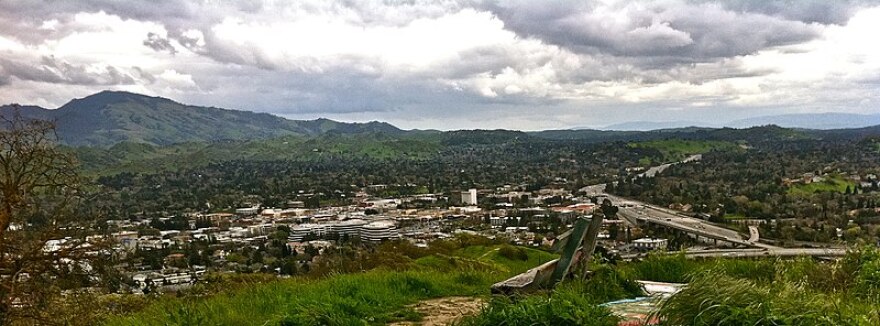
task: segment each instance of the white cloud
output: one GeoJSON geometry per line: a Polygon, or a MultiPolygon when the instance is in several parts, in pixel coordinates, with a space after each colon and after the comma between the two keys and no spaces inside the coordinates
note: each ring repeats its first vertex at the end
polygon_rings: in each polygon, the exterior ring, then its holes
{"type": "Polygon", "coordinates": [[[300,118],[324,116],[355,120],[387,120],[404,126],[451,129],[472,127],[528,129],[608,124],[616,120],[725,119],[764,112],[829,111],[874,112],[880,83],[880,43],[873,41],[880,26],[880,8],[863,3],[818,5],[813,2],[745,1],[714,2],[677,0],[572,2],[492,1],[417,1],[390,3],[383,1],[253,1],[209,3],[169,0],[148,4],[91,0],[49,6],[32,2],[0,3],[0,99],[52,107],[106,88],[131,90],[197,104],[265,111],[300,118]]]}

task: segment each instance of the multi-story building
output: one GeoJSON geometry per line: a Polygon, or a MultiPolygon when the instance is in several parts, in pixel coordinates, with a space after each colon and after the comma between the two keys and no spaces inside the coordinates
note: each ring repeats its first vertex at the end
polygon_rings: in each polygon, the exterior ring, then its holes
{"type": "Polygon", "coordinates": [[[327,225],[323,224],[301,224],[291,228],[288,238],[292,241],[302,241],[306,235],[310,234],[314,234],[317,236],[322,236],[328,232],[327,225]]]}
{"type": "Polygon", "coordinates": [[[359,235],[362,240],[369,241],[380,241],[393,238],[399,238],[399,233],[392,221],[377,221],[361,226],[359,235]]]}
{"type": "Polygon", "coordinates": [[[463,204],[466,205],[476,205],[478,204],[477,197],[477,189],[472,188],[466,191],[462,191],[461,194],[461,199],[463,204]]]}
{"type": "Polygon", "coordinates": [[[668,244],[668,239],[641,238],[643,239],[638,239],[633,241],[632,243],[635,247],[637,249],[646,251],[662,249],[666,249],[668,244]]]}

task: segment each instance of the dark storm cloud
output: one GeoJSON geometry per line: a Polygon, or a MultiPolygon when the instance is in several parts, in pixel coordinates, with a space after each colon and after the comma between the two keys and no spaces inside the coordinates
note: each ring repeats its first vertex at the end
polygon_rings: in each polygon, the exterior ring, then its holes
{"type": "Polygon", "coordinates": [[[132,67],[132,71],[137,75],[135,77],[139,78],[139,79],[144,81],[148,84],[152,84],[152,83],[156,82],[156,77],[152,74],[143,70],[142,68],[138,67],[132,67]]]}
{"type": "Polygon", "coordinates": [[[435,119],[447,116],[471,116],[489,114],[505,115],[531,110],[540,105],[549,105],[560,102],[554,99],[508,96],[510,97],[487,98],[469,90],[438,84],[431,80],[415,76],[388,78],[380,74],[356,72],[341,67],[328,69],[320,73],[296,72],[268,70],[251,67],[226,66],[212,71],[209,78],[196,78],[196,82],[209,92],[186,95],[182,102],[269,112],[286,116],[311,117],[346,114],[365,114],[402,119],[413,119],[429,117],[435,119]]]}
{"type": "Polygon", "coordinates": [[[190,1],[172,0],[130,1],[100,0],[69,1],[57,0],[35,1],[27,0],[2,0],[0,4],[0,27],[6,35],[10,35],[24,42],[31,43],[39,43],[47,39],[58,39],[80,30],[78,26],[67,26],[73,19],[75,14],[101,12],[127,19],[181,24],[191,18],[197,13],[196,8],[190,1]],[[66,28],[56,30],[40,29],[43,23],[51,20],[56,20],[66,28]]]}
{"type": "Polygon", "coordinates": [[[8,75],[2,66],[0,66],[0,87],[5,86],[10,84],[10,77],[12,77],[8,75]]]}
{"type": "Polygon", "coordinates": [[[616,56],[644,58],[638,65],[661,67],[682,63],[704,62],[722,58],[749,54],[770,47],[806,42],[819,36],[819,29],[804,22],[748,12],[734,12],[716,4],[689,4],[670,2],[634,2],[609,5],[565,1],[545,2],[517,1],[515,2],[491,3],[484,6],[505,22],[505,27],[527,37],[532,37],[585,54],[608,54],[616,56]]]}
{"type": "MultiPolygon", "coordinates": [[[[778,65],[748,58],[770,48],[784,54],[816,51],[810,46],[788,47],[820,39],[831,24],[844,25],[860,9],[877,1],[753,0],[567,1],[444,1],[422,0],[392,1],[319,0],[283,1],[199,1],[191,0],[124,1],[108,0],[59,1],[0,0],[0,37],[12,40],[14,55],[0,54],[0,94],[12,94],[35,86],[27,81],[60,85],[31,92],[34,98],[57,101],[120,85],[189,103],[253,110],[289,115],[362,115],[374,119],[447,121],[448,117],[474,120],[474,126],[497,118],[529,125],[541,118],[565,120],[549,113],[579,117],[616,113],[623,119],[633,112],[663,118],[670,112],[692,113],[688,106],[695,101],[721,106],[713,115],[734,110],[740,105],[723,106],[743,97],[739,89],[728,84],[749,84],[751,80],[723,81],[775,74],[778,65]],[[354,26],[374,34],[425,31],[411,26],[459,16],[436,26],[485,20],[477,28],[497,30],[492,39],[422,60],[401,60],[393,39],[385,52],[353,47],[308,50],[308,46],[280,46],[276,43],[299,39],[286,37],[292,23],[305,19],[326,21],[329,29],[354,26]],[[68,44],[53,57],[53,42],[78,33],[120,31],[126,28],[133,43],[123,46],[95,44],[80,52],[68,44]],[[272,37],[252,37],[252,30],[263,31],[272,37]],[[76,14],[100,12],[110,15],[84,15],[77,19],[76,14]]],[[[769,89],[784,87],[769,78],[753,82],[769,89]]],[[[454,46],[456,35],[441,35],[437,43],[454,46]]],[[[329,37],[325,42],[343,42],[329,37]]]]}
{"type": "Polygon", "coordinates": [[[0,59],[0,65],[5,75],[11,77],[15,77],[19,79],[39,82],[76,85],[117,85],[134,84],[135,80],[131,76],[120,71],[116,68],[111,66],[104,66],[102,71],[96,72],[89,71],[86,66],[71,64],[67,62],[59,60],[53,57],[42,57],[39,63],[32,63],[9,60],[10,59],[0,59]]]}
{"type": "Polygon", "coordinates": [[[159,52],[167,52],[171,54],[176,54],[177,52],[169,40],[153,32],[149,32],[146,39],[143,42],[144,45],[155,50],[159,52]]]}
{"type": "MultiPolygon", "coordinates": [[[[795,20],[809,23],[832,24],[845,24],[858,9],[868,6],[880,4],[880,1],[872,0],[751,0],[727,0],[720,3],[726,8],[738,12],[749,12],[781,17],[790,20],[795,20]]],[[[711,3],[706,0],[697,0],[692,3],[711,3]]]]}

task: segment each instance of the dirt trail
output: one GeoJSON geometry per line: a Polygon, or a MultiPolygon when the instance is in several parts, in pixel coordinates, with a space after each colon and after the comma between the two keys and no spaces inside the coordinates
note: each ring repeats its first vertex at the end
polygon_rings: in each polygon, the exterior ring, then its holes
{"type": "Polygon", "coordinates": [[[485,303],[483,299],[472,297],[447,297],[422,301],[411,306],[415,310],[423,315],[423,319],[419,322],[399,322],[390,324],[389,326],[410,326],[414,325],[431,326],[441,326],[450,324],[463,316],[474,315],[478,313],[485,303]]]}

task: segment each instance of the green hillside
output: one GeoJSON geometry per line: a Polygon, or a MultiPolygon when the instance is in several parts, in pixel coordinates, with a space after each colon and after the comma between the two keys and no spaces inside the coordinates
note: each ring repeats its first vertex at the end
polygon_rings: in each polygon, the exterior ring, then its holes
{"type": "Polygon", "coordinates": [[[108,148],[84,147],[70,148],[77,156],[86,172],[107,175],[122,172],[148,172],[169,171],[200,166],[211,163],[235,160],[266,161],[280,160],[287,161],[311,161],[329,159],[336,157],[354,158],[387,159],[403,158],[412,159],[426,158],[437,153],[442,147],[439,140],[421,137],[396,137],[381,133],[369,133],[351,134],[332,133],[319,136],[286,136],[272,139],[227,141],[219,142],[190,142],[166,146],[159,146],[141,143],[125,142],[114,145],[108,148]]]}
{"type": "MultiPolygon", "coordinates": [[[[168,99],[125,92],[105,91],[80,99],[74,99],[56,110],[49,110],[36,107],[20,107],[20,112],[26,118],[56,120],[58,136],[62,143],[72,146],[109,146],[123,142],[143,143],[155,145],[166,145],[187,142],[198,142],[232,140],[263,139],[291,135],[309,136],[330,133],[352,133],[375,132],[398,133],[402,131],[389,124],[378,122],[364,123],[343,123],[325,119],[306,121],[291,120],[265,113],[186,105],[168,99]]],[[[0,115],[10,114],[11,107],[0,107],[0,115]]]]}
{"type": "Polygon", "coordinates": [[[742,129],[683,128],[646,131],[550,130],[529,133],[509,130],[463,130],[444,132],[429,130],[402,130],[385,122],[347,123],[325,119],[307,120],[290,120],[270,114],[182,104],[169,99],[117,91],[104,91],[79,99],[75,99],[56,109],[14,105],[0,106],[0,116],[7,117],[16,111],[26,118],[56,121],[59,140],[67,146],[108,147],[122,142],[141,143],[163,146],[191,142],[209,142],[269,139],[287,136],[310,137],[331,134],[383,133],[390,135],[414,135],[427,137],[449,145],[464,143],[490,145],[534,139],[595,143],[604,142],[637,142],[672,139],[689,140],[704,140],[755,143],[774,140],[795,140],[822,138],[861,138],[880,134],[880,130],[875,127],[827,131],[787,129],[772,125],[742,129]]]}
{"type": "Polygon", "coordinates": [[[698,154],[714,151],[720,151],[735,150],[739,149],[738,145],[734,143],[725,141],[699,140],[652,140],[654,141],[636,142],[627,144],[630,148],[639,149],[649,149],[658,151],[661,154],[658,156],[662,158],[660,162],[652,162],[646,158],[643,164],[648,165],[655,163],[661,163],[677,161],[684,159],[689,155],[698,154]]]}

